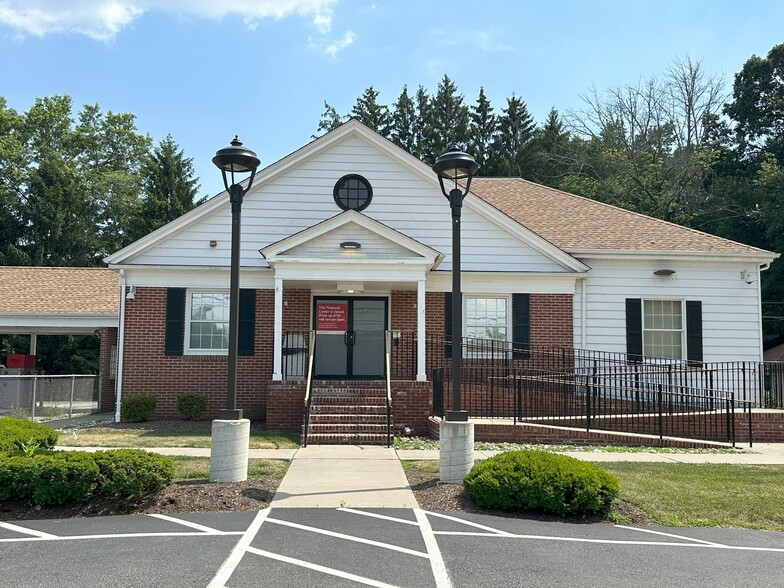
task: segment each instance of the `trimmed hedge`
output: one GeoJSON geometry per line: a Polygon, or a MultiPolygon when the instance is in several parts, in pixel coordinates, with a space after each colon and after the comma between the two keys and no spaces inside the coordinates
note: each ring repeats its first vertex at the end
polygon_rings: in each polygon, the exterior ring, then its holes
{"type": "Polygon", "coordinates": [[[567,456],[532,450],[506,452],[476,464],[464,479],[465,493],[471,501],[481,507],[512,511],[538,511],[566,517],[575,517],[607,512],[613,499],[618,495],[618,483],[615,477],[591,463],[581,461],[567,456]]]}
{"type": "Polygon", "coordinates": [[[152,395],[143,395],[139,396],[130,396],[123,399],[121,405],[121,411],[122,419],[127,421],[136,422],[147,421],[151,419],[154,413],[157,401],[156,397],[152,395]]]}
{"type": "Polygon", "coordinates": [[[206,411],[207,407],[207,400],[206,396],[196,393],[187,393],[177,396],[177,410],[184,419],[191,420],[197,420],[201,418],[206,411]]]}
{"type": "Polygon", "coordinates": [[[56,431],[47,425],[17,418],[4,417],[0,419],[0,451],[12,451],[21,449],[23,444],[37,444],[40,449],[50,449],[54,447],[58,439],[58,435],[56,431]]]}
{"type": "Polygon", "coordinates": [[[35,504],[50,505],[59,505],[67,503],[84,501],[90,497],[98,484],[98,468],[91,456],[87,453],[75,452],[52,452],[35,454],[34,456],[12,455],[0,459],[0,500],[32,500],[35,504]]]}
{"type": "Polygon", "coordinates": [[[174,463],[171,458],[138,450],[123,449],[97,452],[93,454],[76,451],[43,452],[32,455],[0,454],[0,501],[31,501],[36,504],[55,505],[84,501],[97,493],[109,494],[121,497],[138,497],[156,492],[166,487],[174,478],[174,463]]]}
{"type": "Polygon", "coordinates": [[[94,452],[93,456],[99,470],[100,475],[98,491],[103,494],[140,497],[161,490],[170,484],[174,477],[175,472],[173,460],[169,457],[137,449],[118,449],[94,452]]]}

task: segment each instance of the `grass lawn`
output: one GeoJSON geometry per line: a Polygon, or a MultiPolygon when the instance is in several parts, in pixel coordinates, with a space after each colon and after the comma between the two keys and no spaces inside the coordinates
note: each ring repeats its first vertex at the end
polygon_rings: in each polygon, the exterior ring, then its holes
{"type": "MultiPolygon", "coordinates": [[[[190,479],[209,479],[209,458],[203,457],[191,457],[177,456],[172,458],[175,463],[175,480],[190,479]]],[[[289,466],[289,462],[281,460],[255,459],[249,459],[248,466],[248,479],[262,479],[270,477],[283,477],[289,466]]]]}
{"type": "Polygon", "coordinates": [[[784,466],[709,464],[618,463],[601,463],[601,467],[616,475],[620,484],[620,498],[641,508],[661,524],[669,526],[714,526],[777,530],[784,531],[784,466]]]}
{"type": "MultiPolygon", "coordinates": [[[[186,429],[166,430],[157,426],[153,429],[142,427],[125,429],[106,427],[87,428],[74,430],[64,430],[59,432],[58,445],[66,447],[138,447],[142,448],[157,447],[186,447],[205,448],[210,447],[210,431],[202,429],[190,430],[186,429]]],[[[293,433],[269,432],[262,430],[251,430],[249,447],[253,449],[289,449],[299,447],[299,436],[293,433]]]]}
{"type": "MultiPolygon", "coordinates": [[[[784,531],[784,466],[717,464],[680,464],[617,462],[598,464],[618,478],[620,487],[620,498],[642,509],[663,526],[691,526],[736,527],[784,531]]],[[[403,461],[403,467],[408,470],[438,473],[438,461],[403,461]]]]}

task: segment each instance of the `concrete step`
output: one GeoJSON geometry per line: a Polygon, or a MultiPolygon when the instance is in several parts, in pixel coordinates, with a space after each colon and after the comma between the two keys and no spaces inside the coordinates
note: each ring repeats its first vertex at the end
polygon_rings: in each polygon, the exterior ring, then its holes
{"type": "Polygon", "coordinates": [[[316,423],[336,423],[340,422],[353,423],[386,423],[386,412],[377,414],[371,413],[351,413],[347,414],[327,413],[311,413],[311,424],[316,423]]]}
{"type": "Polygon", "coordinates": [[[387,440],[386,433],[380,434],[358,433],[309,433],[308,440],[308,445],[387,445],[387,440]]]}
{"type": "Polygon", "coordinates": [[[320,414],[374,414],[378,415],[382,414],[386,415],[386,407],[383,405],[341,405],[337,404],[319,405],[315,404],[311,406],[311,415],[320,414]]]}
{"type": "Polygon", "coordinates": [[[343,435],[352,434],[370,433],[377,434],[386,434],[387,430],[386,423],[377,425],[365,423],[356,423],[352,424],[346,423],[311,423],[308,435],[323,433],[330,433],[343,435]]]}

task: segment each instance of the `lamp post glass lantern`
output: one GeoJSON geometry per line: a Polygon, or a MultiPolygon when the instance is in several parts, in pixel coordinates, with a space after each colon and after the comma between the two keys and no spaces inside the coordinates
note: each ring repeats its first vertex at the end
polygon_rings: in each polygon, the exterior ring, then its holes
{"type": "Polygon", "coordinates": [[[462,341],[462,308],[460,236],[462,202],[469,191],[472,178],[479,168],[479,165],[472,156],[464,152],[459,147],[455,146],[438,158],[432,168],[437,175],[442,192],[449,201],[452,214],[452,410],[446,412],[446,421],[468,421],[468,412],[462,410],[460,401],[462,341]],[[444,180],[454,182],[449,192],[444,180]],[[459,180],[465,180],[465,189],[460,188],[459,180]]]}
{"type": "Polygon", "coordinates": [[[236,134],[230,145],[217,151],[212,161],[221,171],[225,188],[228,192],[231,205],[232,227],[230,282],[229,336],[226,408],[218,413],[218,419],[234,420],[243,419],[242,409],[236,409],[236,374],[238,347],[239,307],[239,273],[241,222],[241,208],[244,195],[250,190],[260,161],[255,152],[243,146],[236,134]],[[235,179],[235,174],[243,174],[249,172],[250,176],[245,187],[235,179]]]}

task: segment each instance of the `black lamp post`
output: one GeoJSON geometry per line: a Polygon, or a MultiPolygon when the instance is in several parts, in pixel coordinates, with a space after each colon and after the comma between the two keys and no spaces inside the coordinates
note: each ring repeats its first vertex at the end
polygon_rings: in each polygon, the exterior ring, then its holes
{"type": "Polygon", "coordinates": [[[236,409],[236,381],[238,346],[239,308],[239,280],[241,217],[241,207],[244,195],[250,190],[260,161],[254,152],[242,146],[241,142],[236,135],[229,146],[218,150],[212,161],[221,170],[224,184],[229,194],[232,213],[232,232],[230,282],[229,339],[228,358],[227,395],[227,408],[218,412],[218,419],[238,420],[243,418],[242,409],[236,409]],[[235,181],[235,173],[247,173],[251,174],[246,187],[235,181]],[[230,185],[227,171],[230,176],[230,185]]]}
{"type": "Polygon", "coordinates": [[[438,157],[432,168],[438,176],[442,192],[449,200],[452,213],[452,410],[446,412],[446,421],[468,421],[468,412],[461,410],[460,402],[462,341],[462,302],[461,281],[460,230],[462,203],[465,196],[469,191],[472,178],[480,166],[472,156],[454,146],[446,153],[438,157]],[[444,183],[445,179],[454,181],[453,187],[448,193],[444,183]],[[465,190],[461,189],[458,180],[465,180],[465,190]]]}

